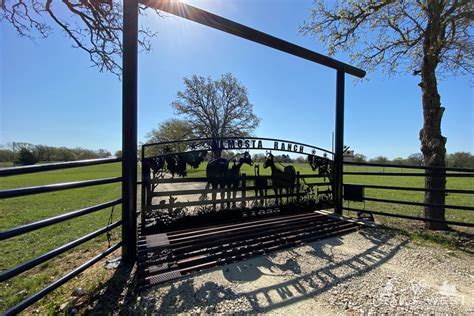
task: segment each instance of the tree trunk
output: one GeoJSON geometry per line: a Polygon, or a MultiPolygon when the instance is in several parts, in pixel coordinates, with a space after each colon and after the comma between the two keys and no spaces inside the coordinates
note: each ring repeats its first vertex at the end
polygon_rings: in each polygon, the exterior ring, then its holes
{"type": "MultiPolygon", "coordinates": [[[[438,41],[440,17],[441,10],[438,1],[428,1],[429,9],[428,23],[424,43],[424,55],[421,72],[422,81],[420,85],[422,89],[422,99],[424,124],[420,132],[421,150],[423,154],[425,165],[431,167],[445,167],[445,158],[446,150],[445,148],[446,138],[442,136],[441,129],[441,121],[445,109],[441,105],[440,98],[437,87],[436,69],[439,59],[438,41]]],[[[435,189],[435,191],[426,191],[425,196],[425,203],[434,204],[438,206],[424,206],[424,213],[425,218],[445,221],[445,192],[443,191],[446,187],[446,173],[444,169],[435,169],[433,170],[426,170],[425,183],[425,189],[435,189]]],[[[425,222],[426,228],[436,230],[447,230],[448,226],[442,222],[425,222]]]]}
{"type": "Polygon", "coordinates": [[[216,136],[212,137],[212,139],[213,139],[210,144],[210,145],[212,152],[212,158],[215,159],[221,158],[222,154],[222,148],[220,147],[219,138],[216,136]]]}

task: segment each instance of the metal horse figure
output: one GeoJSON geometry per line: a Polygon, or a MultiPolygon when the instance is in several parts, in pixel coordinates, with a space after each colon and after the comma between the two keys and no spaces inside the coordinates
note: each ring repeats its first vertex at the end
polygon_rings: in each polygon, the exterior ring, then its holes
{"type": "Polygon", "coordinates": [[[293,194],[295,188],[296,176],[296,169],[292,166],[285,166],[283,170],[282,170],[275,165],[274,156],[269,152],[265,156],[264,168],[270,167],[271,169],[272,186],[276,196],[276,204],[283,203],[282,195],[283,193],[283,189],[285,189],[287,194],[287,203],[289,199],[289,195],[293,194]]]}
{"type": "MultiPolygon", "coordinates": [[[[224,200],[226,190],[229,201],[232,194],[233,206],[235,206],[235,201],[241,176],[240,171],[241,166],[246,163],[252,166],[253,162],[249,153],[245,152],[242,157],[229,168],[229,160],[222,158],[217,158],[209,162],[206,168],[206,175],[208,182],[206,189],[210,187],[213,189],[221,188],[221,199],[224,200]]],[[[212,200],[215,201],[218,193],[214,191],[212,194],[212,200]]],[[[227,207],[230,207],[230,201],[227,202],[227,207]]],[[[221,207],[224,208],[224,203],[221,203],[221,207]]],[[[213,206],[214,210],[216,207],[215,202],[213,206]]]]}
{"type": "Polygon", "coordinates": [[[267,184],[267,180],[265,177],[261,177],[260,174],[260,167],[257,163],[254,167],[255,179],[255,194],[256,200],[257,202],[259,197],[260,199],[260,205],[263,206],[265,205],[265,198],[267,194],[267,190],[268,188],[267,184]]]}

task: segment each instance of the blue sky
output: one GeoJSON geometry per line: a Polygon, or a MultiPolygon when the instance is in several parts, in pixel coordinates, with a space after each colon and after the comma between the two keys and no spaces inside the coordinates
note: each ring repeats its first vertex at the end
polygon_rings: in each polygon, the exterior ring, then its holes
{"type": "MultiPolygon", "coordinates": [[[[255,134],[262,137],[273,137],[305,142],[330,149],[335,113],[335,71],[176,17],[159,18],[152,13],[140,20],[160,33],[152,42],[153,51],[139,56],[139,141],[143,141],[147,133],[162,121],[175,116],[170,106],[178,90],[183,88],[182,78],[194,74],[216,78],[226,72],[232,72],[247,88],[256,113],[263,119],[255,134]]],[[[121,147],[121,82],[112,74],[98,72],[89,62],[87,54],[71,47],[71,41],[57,30],[46,40],[39,39],[34,42],[18,37],[10,25],[2,23],[0,27],[0,144],[17,141],[68,147],[105,148],[113,152],[121,147]]],[[[368,80],[356,81],[348,76],[346,83],[345,143],[357,152],[371,157],[382,155],[390,157],[405,156],[419,151],[418,133],[422,125],[421,97],[418,78],[410,75],[389,78],[379,71],[367,74],[368,80]]],[[[322,53],[326,51],[317,41],[298,33],[298,28],[308,16],[312,1],[268,0],[190,0],[186,2],[322,53]]],[[[474,95],[468,77],[449,77],[440,82],[439,88],[443,104],[446,108],[442,129],[447,139],[447,152],[464,151],[474,152],[474,95]]],[[[347,55],[337,55],[340,60],[347,61],[347,55]]]]}

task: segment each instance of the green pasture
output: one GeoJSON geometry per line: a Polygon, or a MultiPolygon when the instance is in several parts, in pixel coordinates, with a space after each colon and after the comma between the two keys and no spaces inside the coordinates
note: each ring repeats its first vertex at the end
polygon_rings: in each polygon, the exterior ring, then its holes
{"type": "MultiPolygon", "coordinates": [[[[121,183],[115,183],[98,186],[54,192],[0,200],[0,230],[4,230],[86,207],[106,202],[120,198],[121,192],[121,183]]],[[[1,242],[0,270],[5,270],[45,253],[103,227],[108,224],[112,209],[109,208],[9,239],[1,242]]],[[[84,244],[64,254],[14,278],[2,283],[0,287],[0,311],[4,310],[45,286],[95,255],[102,249],[107,248],[107,237],[103,235],[84,244]]],[[[49,184],[120,176],[121,171],[119,163],[77,168],[0,178],[0,190],[49,184]]],[[[113,221],[120,220],[121,211],[119,204],[113,210],[113,221]]],[[[117,229],[112,232],[112,242],[117,242],[121,232],[117,229]]]]}
{"type": "MultiPolygon", "coordinates": [[[[424,176],[394,176],[386,175],[382,176],[352,175],[344,175],[344,183],[349,184],[366,184],[390,186],[411,187],[424,187],[424,176]]],[[[423,207],[367,201],[366,203],[352,202],[345,202],[343,206],[351,206],[349,207],[378,211],[419,216],[423,216],[423,207]]],[[[377,189],[365,189],[365,196],[370,197],[384,199],[419,202],[424,202],[424,192],[420,191],[383,190],[377,189]]],[[[344,171],[350,171],[396,173],[417,173],[424,174],[423,170],[397,168],[354,166],[345,166],[344,171]]],[[[474,179],[467,177],[462,178],[456,177],[447,177],[447,188],[454,189],[474,189],[474,179]]],[[[452,210],[446,209],[446,216],[447,220],[467,222],[474,222],[474,211],[452,210]]],[[[474,206],[474,195],[464,194],[449,194],[446,199],[446,204],[455,205],[474,206]]],[[[205,176],[205,172],[206,164],[202,164],[198,169],[190,170],[187,176],[194,177],[201,177],[205,176]]],[[[312,174],[313,172],[308,164],[294,164],[296,170],[303,174],[312,174]]],[[[254,167],[244,164],[241,168],[241,173],[251,176],[255,175],[254,167]]],[[[376,216],[377,220],[383,223],[389,223],[399,222],[405,220],[395,218],[376,216]]],[[[263,168],[263,163],[260,163],[260,175],[270,175],[272,170],[263,168]]],[[[307,179],[308,183],[321,181],[321,179],[307,179]]],[[[352,212],[347,214],[353,216],[352,212]]]]}
{"type": "MultiPolygon", "coordinates": [[[[4,230],[75,210],[120,198],[120,183],[62,191],[43,194],[0,200],[0,230],[4,230]]],[[[109,208],[29,233],[1,242],[0,270],[5,270],[107,225],[113,209],[109,208]]],[[[107,237],[102,236],[83,245],[28,272],[2,283],[0,287],[0,312],[37,291],[107,247],[107,237]]],[[[120,163],[77,168],[0,178],[0,190],[82,180],[87,180],[120,176],[120,163]]],[[[380,176],[369,176],[347,175],[344,179],[344,183],[350,183],[418,187],[423,187],[424,177],[397,177],[388,175],[380,176]]],[[[422,216],[422,207],[379,203],[375,201],[364,203],[350,203],[351,207],[371,209],[381,211],[422,216]]],[[[423,192],[367,189],[366,196],[378,198],[423,202],[423,192]]],[[[474,178],[448,178],[446,187],[456,189],[474,189],[474,178]]],[[[465,194],[449,194],[446,204],[474,206],[474,196],[465,194]]],[[[474,222],[474,211],[447,210],[447,220],[474,222]]],[[[393,168],[349,167],[345,171],[417,172],[413,170],[393,168]]],[[[189,171],[188,177],[205,177],[205,163],[200,168],[189,171]]],[[[295,164],[296,169],[302,174],[312,173],[311,167],[304,164],[295,164]]],[[[377,222],[398,223],[404,221],[398,219],[376,216],[377,222]]],[[[254,175],[254,168],[245,164],[240,171],[249,175],[254,175]]],[[[120,206],[116,206],[112,215],[114,221],[119,220],[121,211],[120,206]]],[[[270,169],[266,169],[260,164],[260,175],[270,175],[270,169]]],[[[119,240],[120,234],[118,228],[112,235],[113,242],[119,240]]]]}

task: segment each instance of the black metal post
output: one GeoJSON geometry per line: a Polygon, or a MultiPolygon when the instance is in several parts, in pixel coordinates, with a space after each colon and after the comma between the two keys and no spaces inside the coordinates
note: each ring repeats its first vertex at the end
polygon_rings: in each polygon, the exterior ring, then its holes
{"type": "Polygon", "coordinates": [[[136,258],[137,227],[136,222],[137,178],[137,70],[138,48],[138,0],[123,0],[123,56],[122,99],[122,150],[123,154],[122,169],[123,182],[122,185],[122,219],[123,223],[122,228],[122,238],[123,244],[122,251],[123,261],[126,263],[134,263],[136,258]]]}
{"type": "Polygon", "coordinates": [[[335,213],[342,214],[343,171],[343,162],[344,140],[344,96],[345,74],[342,69],[337,70],[336,95],[336,103],[335,146],[334,169],[334,178],[333,189],[334,207],[335,213]]]}

